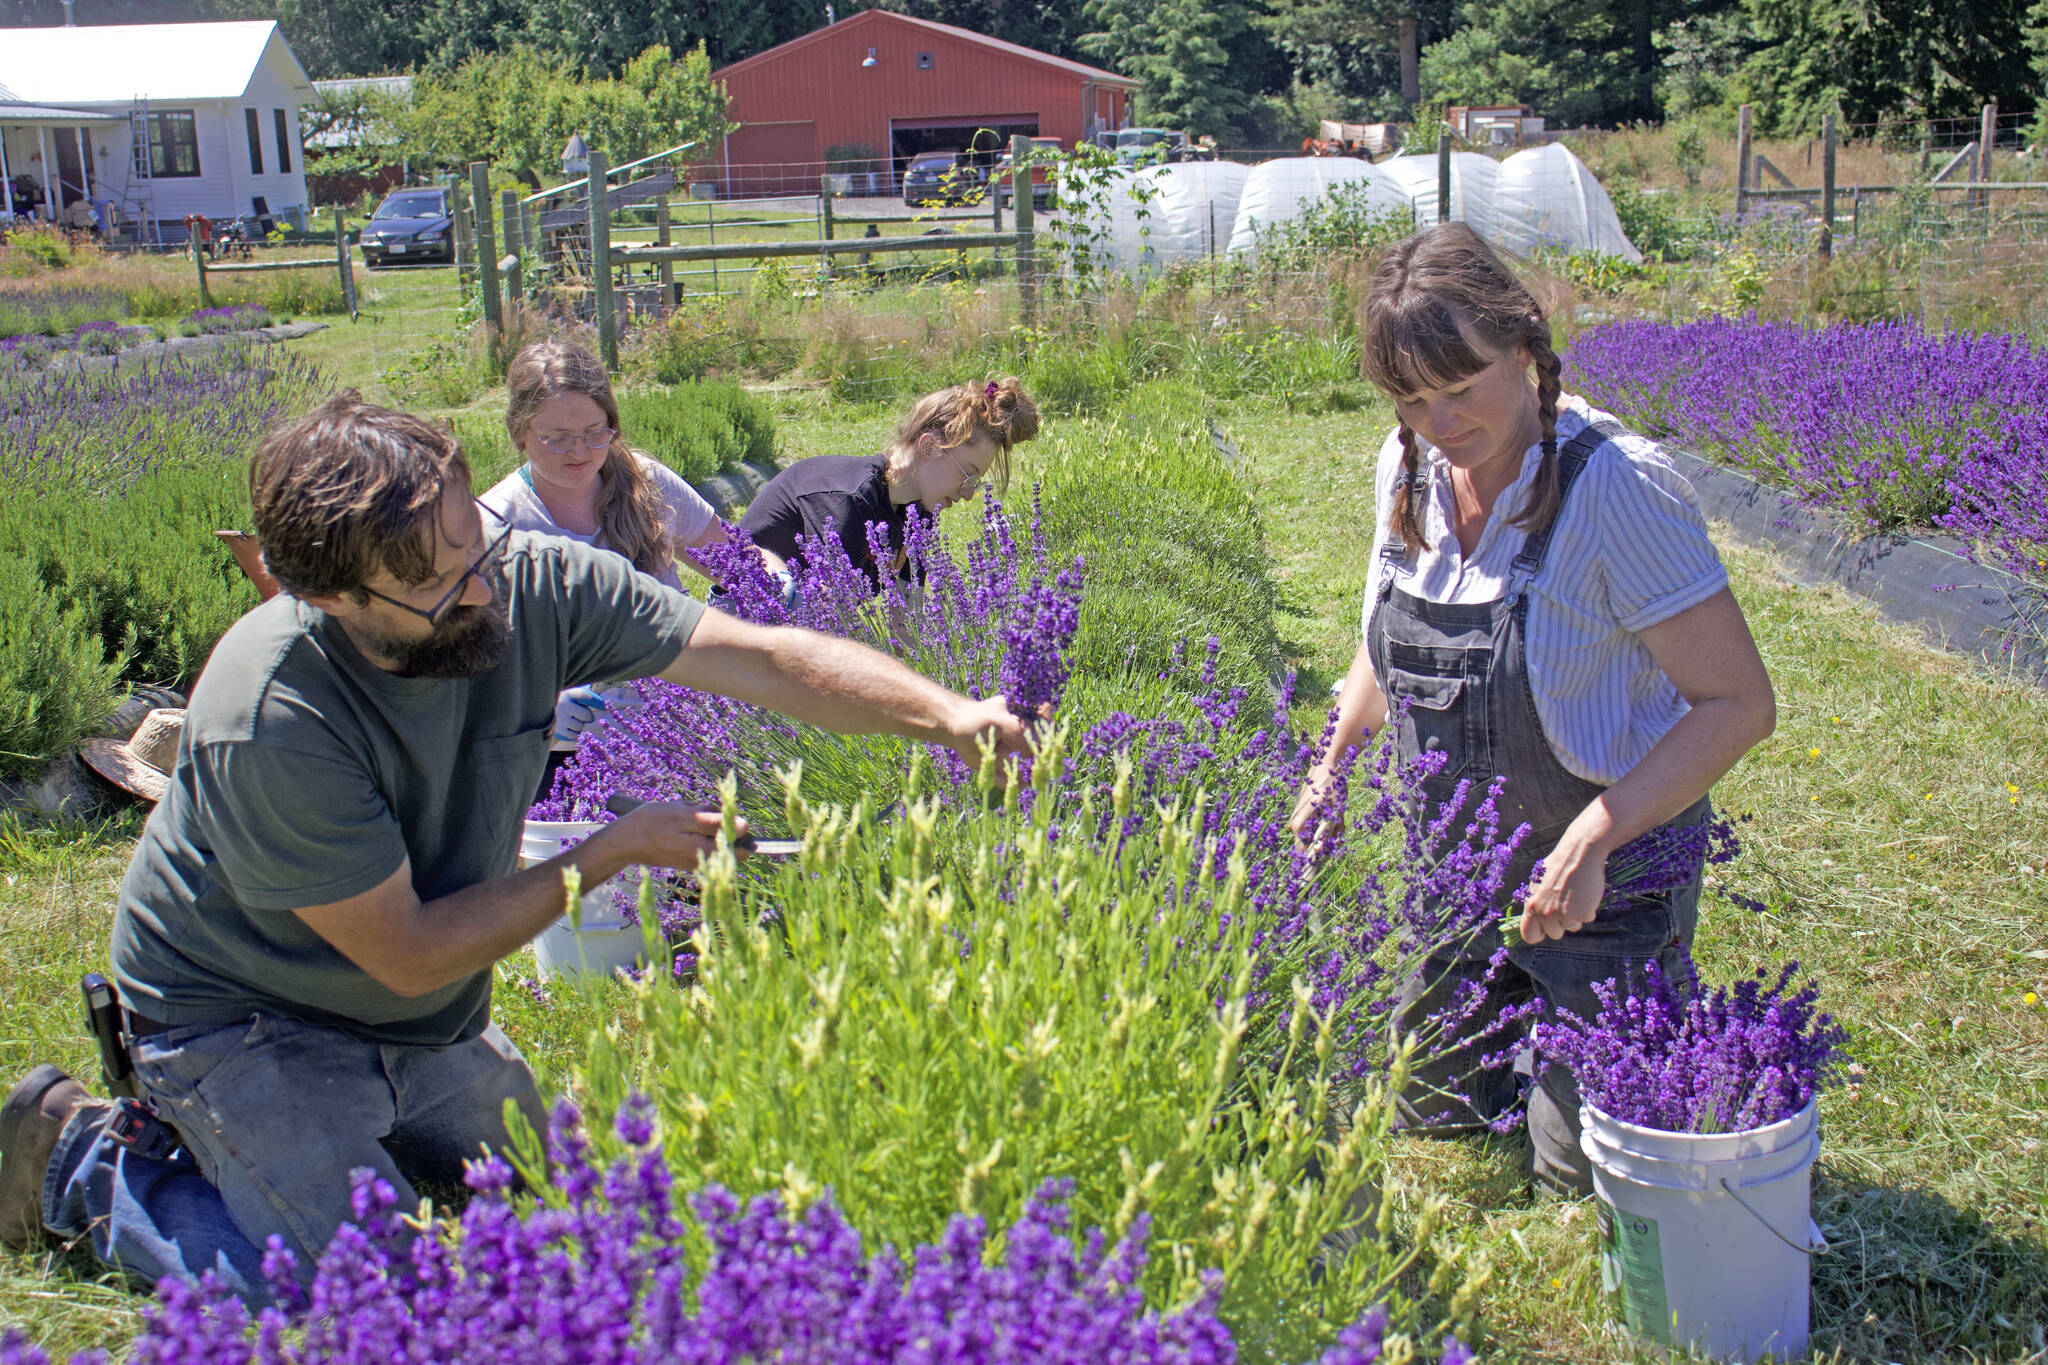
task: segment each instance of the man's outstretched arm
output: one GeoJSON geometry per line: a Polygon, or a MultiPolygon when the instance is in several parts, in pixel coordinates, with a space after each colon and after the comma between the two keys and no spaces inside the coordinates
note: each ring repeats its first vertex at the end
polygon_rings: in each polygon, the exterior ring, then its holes
{"type": "Polygon", "coordinates": [[[1026,729],[999,697],[976,702],[947,689],[872,648],[839,638],[797,628],[756,626],[715,611],[706,611],[677,659],[660,675],[665,681],[750,702],[814,726],[844,734],[887,734],[946,744],[973,765],[982,735],[992,737],[999,756],[1027,751],[1026,729]]]}

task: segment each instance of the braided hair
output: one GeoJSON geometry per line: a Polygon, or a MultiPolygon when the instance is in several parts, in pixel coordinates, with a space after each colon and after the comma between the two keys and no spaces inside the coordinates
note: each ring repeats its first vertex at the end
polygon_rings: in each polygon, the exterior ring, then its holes
{"type": "MultiPolygon", "coordinates": [[[[1451,387],[1485,370],[1501,353],[1524,347],[1534,363],[1542,436],[1542,460],[1524,503],[1507,522],[1534,533],[1554,521],[1562,500],[1555,431],[1561,370],[1543,308],[1488,244],[1464,223],[1452,222],[1417,232],[1386,252],[1374,270],[1364,305],[1361,363],[1367,378],[1391,396],[1451,387]]],[[[1420,442],[1405,420],[1398,426],[1405,476],[1394,491],[1388,526],[1410,549],[1423,546],[1420,442]]]]}

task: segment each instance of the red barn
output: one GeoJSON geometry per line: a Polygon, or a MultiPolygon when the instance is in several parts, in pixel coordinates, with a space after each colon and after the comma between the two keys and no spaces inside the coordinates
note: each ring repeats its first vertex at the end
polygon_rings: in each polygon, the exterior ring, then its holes
{"type": "Polygon", "coordinates": [[[958,28],[882,10],[868,10],[714,72],[727,91],[729,116],[739,126],[726,140],[716,169],[704,165],[694,178],[723,178],[726,193],[817,192],[820,174],[829,169],[855,174],[854,192],[892,193],[908,160],[921,152],[1005,148],[1014,133],[1053,138],[1070,148],[1095,132],[1127,125],[1131,98],[1140,83],[1117,74],[958,28]]]}

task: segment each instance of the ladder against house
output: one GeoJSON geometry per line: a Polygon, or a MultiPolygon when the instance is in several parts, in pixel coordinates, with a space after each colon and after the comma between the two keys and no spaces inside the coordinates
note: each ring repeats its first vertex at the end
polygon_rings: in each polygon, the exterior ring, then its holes
{"type": "Polygon", "coordinates": [[[131,162],[126,209],[131,209],[135,242],[162,245],[161,229],[155,214],[151,141],[151,117],[147,99],[138,95],[131,106],[131,162]]]}

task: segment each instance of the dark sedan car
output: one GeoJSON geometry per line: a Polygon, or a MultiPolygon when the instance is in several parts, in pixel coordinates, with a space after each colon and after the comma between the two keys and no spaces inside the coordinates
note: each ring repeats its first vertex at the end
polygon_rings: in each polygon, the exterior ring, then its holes
{"type": "Polygon", "coordinates": [[[394,191],[385,198],[361,232],[360,243],[366,264],[372,267],[418,261],[453,262],[452,220],[445,190],[437,188],[415,188],[394,191]]]}
{"type": "Polygon", "coordinates": [[[906,170],[903,183],[904,203],[913,206],[932,204],[973,204],[981,201],[986,191],[986,179],[981,167],[971,164],[962,164],[956,153],[928,153],[913,157],[906,170]]]}

